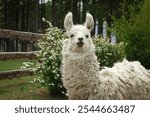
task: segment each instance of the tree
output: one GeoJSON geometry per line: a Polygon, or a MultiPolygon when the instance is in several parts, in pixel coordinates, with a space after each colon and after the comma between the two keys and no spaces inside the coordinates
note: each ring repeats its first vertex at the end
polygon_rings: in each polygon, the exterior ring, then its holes
{"type": "Polygon", "coordinates": [[[129,10],[126,12],[125,10],[121,18],[115,22],[115,28],[117,36],[120,40],[125,42],[126,43],[127,43],[126,47],[127,59],[131,60],[132,61],[136,60],[141,62],[146,68],[150,68],[150,60],[149,62],[150,54],[150,31],[149,33],[150,27],[150,9],[149,11],[150,5],[150,1],[148,0],[144,0],[143,4],[137,6],[137,4],[133,6],[128,6],[129,10]],[[137,12],[138,11],[140,12],[137,12]]]}

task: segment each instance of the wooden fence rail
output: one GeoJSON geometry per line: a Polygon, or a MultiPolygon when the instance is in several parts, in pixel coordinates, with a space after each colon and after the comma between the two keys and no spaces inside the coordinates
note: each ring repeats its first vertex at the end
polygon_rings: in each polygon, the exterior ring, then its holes
{"type": "Polygon", "coordinates": [[[26,69],[22,70],[21,69],[17,70],[13,70],[0,72],[0,80],[9,79],[18,78],[24,76],[32,76],[33,75],[33,71],[28,70],[30,69],[26,69]]]}
{"type": "Polygon", "coordinates": [[[36,58],[36,55],[37,51],[33,51],[31,52],[0,52],[0,60],[9,60],[20,59],[29,58],[27,59],[32,59],[36,58]]]}
{"type": "Polygon", "coordinates": [[[44,34],[35,33],[27,32],[17,31],[4,29],[0,29],[0,38],[6,38],[19,40],[24,41],[22,40],[33,41],[33,42],[36,41],[44,36],[44,34]]]}

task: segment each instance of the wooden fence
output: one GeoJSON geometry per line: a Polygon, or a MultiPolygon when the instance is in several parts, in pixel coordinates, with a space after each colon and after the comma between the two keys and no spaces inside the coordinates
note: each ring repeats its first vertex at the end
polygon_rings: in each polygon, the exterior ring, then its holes
{"type": "Polygon", "coordinates": [[[0,51],[3,52],[9,52],[24,51],[24,52],[28,51],[32,51],[36,50],[36,46],[35,48],[34,44],[37,40],[43,36],[43,34],[36,33],[26,32],[16,31],[4,29],[0,29],[0,51]]]}
{"type": "Polygon", "coordinates": [[[22,69],[24,70],[18,69],[20,70],[13,70],[0,72],[0,80],[8,79],[19,78],[23,76],[32,76],[33,74],[33,72],[31,70],[27,69],[22,69]]]}
{"type": "MultiPolygon", "coordinates": [[[[5,38],[14,39],[21,40],[34,41],[34,42],[41,38],[45,34],[41,34],[26,32],[16,31],[10,30],[0,29],[0,38],[5,38]]],[[[23,59],[35,59],[36,57],[36,55],[37,51],[32,51],[30,52],[0,52],[0,60],[6,60],[23,59]]],[[[17,78],[24,76],[29,76],[33,75],[33,72],[29,69],[23,69],[25,70],[20,69],[19,70],[15,70],[5,71],[0,72],[0,80],[8,79],[17,78]]]]}
{"type": "Polygon", "coordinates": [[[28,32],[16,31],[4,29],[0,29],[0,38],[6,38],[19,40],[24,41],[22,40],[31,41],[35,42],[36,41],[44,35],[45,34],[34,33],[28,32]]]}
{"type": "Polygon", "coordinates": [[[31,52],[0,52],[0,60],[8,60],[21,59],[27,58],[30,59],[35,59],[36,57],[36,55],[37,51],[33,51],[31,52]]]}

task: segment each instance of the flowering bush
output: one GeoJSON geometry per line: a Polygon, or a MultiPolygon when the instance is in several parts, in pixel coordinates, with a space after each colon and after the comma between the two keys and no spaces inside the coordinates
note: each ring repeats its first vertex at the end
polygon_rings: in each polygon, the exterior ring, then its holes
{"type": "Polygon", "coordinates": [[[42,83],[42,84],[48,88],[51,94],[65,94],[65,90],[62,84],[61,75],[60,67],[61,65],[61,49],[62,41],[64,37],[63,32],[62,30],[56,27],[53,27],[50,22],[48,22],[49,26],[46,33],[44,37],[37,42],[37,46],[39,49],[38,53],[37,54],[38,61],[37,66],[35,70],[35,72],[37,76],[38,77],[36,81],[38,81],[42,83]]]}
{"type": "Polygon", "coordinates": [[[94,40],[95,45],[96,49],[96,55],[101,68],[105,66],[110,67],[112,67],[115,62],[122,61],[125,56],[125,49],[124,51],[125,45],[123,43],[119,43],[113,44],[109,43],[107,40],[103,39],[100,37],[96,38],[93,38],[94,40]]]}

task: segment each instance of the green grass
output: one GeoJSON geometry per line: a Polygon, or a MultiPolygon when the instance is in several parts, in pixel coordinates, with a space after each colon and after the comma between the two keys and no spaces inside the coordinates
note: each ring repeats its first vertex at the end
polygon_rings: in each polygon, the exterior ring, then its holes
{"type": "MultiPolygon", "coordinates": [[[[66,99],[66,97],[59,96],[55,96],[51,95],[46,87],[41,86],[41,84],[36,82],[37,83],[31,83],[31,81],[33,81],[35,77],[22,77],[20,78],[15,78],[11,80],[5,79],[7,80],[0,80],[0,100],[45,100],[62,99],[66,99]]],[[[24,61],[25,60],[11,60],[9,61],[0,61],[0,71],[5,71],[17,69],[20,69],[20,67],[24,61]]]]}
{"type": "MultiPolygon", "coordinates": [[[[11,70],[20,69],[23,64],[21,63],[26,62],[29,60],[6,60],[8,61],[0,61],[0,71],[6,71],[11,70]]],[[[33,61],[30,60],[28,61],[35,63],[37,61],[35,61],[31,60],[33,61]]]]}
{"type": "Polygon", "coordinates": [[[22,61],[18,61],[14,60],[16,61],[12,60],[8,60],[10,61],[0,61],[0,71],[4,71],[8,70],[19,69],[22,64],[22,61]]]}
{"type": "Polygon", "coordinates": [[[9,80],[1,80],[0,83],[0,100],[46,100],[63,99],[67,99],[64,97],[58,96],[54,96],[50,95],[50,94],[46,87],[41,86],[41,84],[37,83],[33,83],[29,82],[31,81],[35,78],[33,77],[23,77],[21,78],[9,80]]]}

